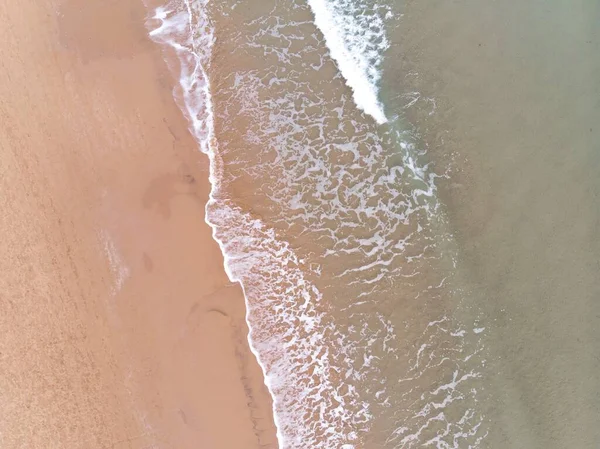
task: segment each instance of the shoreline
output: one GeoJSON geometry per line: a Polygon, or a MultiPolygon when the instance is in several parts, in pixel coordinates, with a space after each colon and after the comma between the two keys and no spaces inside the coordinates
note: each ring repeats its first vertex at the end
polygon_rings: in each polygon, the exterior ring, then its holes
{"type": "Polygon", "coordinates": [[[207,164],[187,129],[187,123],[172,99],[173,80],[161,55],[160,46],[151,41],[143,24],[148,13],[141,2],[72,1],[24,7],[13,0],[0,10],[8,19],[9,36],[1,51],[13,76],[0,82],[7,104],[10,132],[2,140],[4,180],[9,193],[5,206],[9,218],[0,226],[12,249],[2,253],[2,267],[19,266],[18,248],[29,242],[28,272],[15,270],[15,280],[4,290],[9,298],[36,298],[27,308],[14,307],[3,323],[8,330],[1,343],[4,380],[26,378],[20,388],[3,385],[2,401],[11,405],[11,417],[3,420],[2,447],[77,447],[83,440],[93,447],[195,447],[203,443],[215,448],[277,447],[270,400],[260,368],[248,344],[244,299],[239,285],[231,284],[223,269],[223,257],[204,219],[204,206],[209,194],[207,164]],[[58,358],[45,358],[44,351],[31,358],[21,356],[28,346],[43,349],[51,342],[58,358]],[[46,305],[44,310],[32,309],[37,301],[46,305]],[[22,405],[39,399],[33,410],[22,405]],[[31,423],[31,430],[21,430],[22,422],[31,423]],[[22,30],[37,29],[33,38],[22,30]],[[24,324],[11,325],[10,317],[24,324]],[[4,150],[19,149],[9,156],[4,150]]]}
{"type": "MultiPolygon", "coordinates": [[[[244,287],[243,277],[236,273],[235,264],[231,265],[232,255],[227,253],[227,244],[223,235],[219,236],[220,230],[219,223],[210,221],[209,210],[212,204],[217,204],[222,180],[223,162],[219,153],[214,126],[214,111],[211,82],[205,66],[212,60],[212,46],[209,42],[214,38],[211,31],[203,30],[210,35],[202,35],[200,45],[208,46],[198,49],[194,37],[188,36],[189,41],[182,40],[181,29],[191,22],[188,11],[182,11],[172,2],[158,2],[146,0],[145,3],[148,13],[146,24],[151,40],[159,46],[173,79],[179,78],[179,82],[173,88],[173,98],[187,122],[190,133],[196,139],[198,149],[208,158],[208,179],[210,186],[204,209],[204,222],[211,230],[212,238],[218,246],[223,259],[223,268],[229,280],[240,287],[244,301],[245,308],[244,319],[246,326],[247,344],[259,367],[271,401],[271,412],[278,447],[282,444],[281,426],[277,418],[276,406],[277,400],[266,367],[260,360],[260,353],[252,338],[253,330],[250,321],[251,307],[248,295],[244,287]],[[198,90],[198,84],[205,88],[198,90]],[[174,16],[172,11],[179,11],[174,16]],[[184,24],[181,23],[183,13],[184,24]]],[[[201,22],[208,23],[208,18],[195,18],[201,22]]]]}

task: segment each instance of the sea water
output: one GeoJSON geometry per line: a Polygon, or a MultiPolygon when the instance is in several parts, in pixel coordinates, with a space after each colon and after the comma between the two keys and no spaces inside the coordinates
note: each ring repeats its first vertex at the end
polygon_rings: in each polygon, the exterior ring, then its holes
{"type": "MultiPolygon", "coordinates": [[[[552,412],[540,419],[541,407],[562,407],[546,397],[559,384],[575,378],[548,375],[522,359],[537,354],[541,347],[521,349],[540,339],[535,333],[547,317],[554,320],[543,328],[550,333],[561,313],[543,316],[543,296],[534,286],[543,283],[526,270],[531,261],[524,235],[508,254],[505,246],[528,208],[521,203],[518,213],[511,210],[513,202],[531,186],[518,158],[526,121],[536,121],[546,91],[527,84],[511,104],[502,104],[503,82],[519,80],[519,70],[532,70],[525,61],[532,57],[544,75],[558,62],[536,52],[506,54],[506,49],[519,48],[515,33],[529,28],[524,17],[535,17],[539,10],[490,2],[400,2],[364,0],[249,1],[177,0],[150,9],[150,37],[170,50],[171,64],[180,81],[174,92],[200,148],[210,159],[212,189],[205,217],[222,249],[229,278],[242,284],[246,298],[249,342],[262,367],[273,401],[280,448],[395,448],[570,447],[567,439],[553,440],[552,412]],[[525,286],[511,301],[496,270],[513,270],[522,265],[526,273],[509,281],[525,286]],[[503,113],[523,105],[534,109],[507,120],[503,113]],[[490,135],[478,135],[472,127],[488,126],[490,135]],[[507,196],[500,190],[509,179],[514,192],[507,196]],[[472,107],[485,98],[489,109],[472,107]],[[522,175],[503,178],[510,170],[522,175]],[[481,94],[488,86],[495,96],[481,94]],[[503,213],[513,217],[506,226],[503,213]],[[505,342],[521,346],[509,350],[505,342]]],[[[597,363],[586,349],[575,352],[586,361],[586,383],[597,363]]],[[[562,364],[579,362],[564,348],[562,364]]],[[[575,447],[591,447],[600,440],[587,438],[575,447]]],[[[547,29],[523,36],[541,41],[547,29]]],[[[591,96],[585,106],[597,112],[598,104],[591,96]]],[[[545,156],[541,148],[532,166],[541,164],[545,156]]],[[[581,423],[594,421],[588,406],[581,423]]],[[[576,382],[574,394],[581,395],[587,389],[576,382]]],[[[549,76],[547,90],[561,81],[549,76]]],[[[578,22],[569,29],[574,41],[578,22]]],[[[594,25],[588,21],[592,41],[594,25]]]]}

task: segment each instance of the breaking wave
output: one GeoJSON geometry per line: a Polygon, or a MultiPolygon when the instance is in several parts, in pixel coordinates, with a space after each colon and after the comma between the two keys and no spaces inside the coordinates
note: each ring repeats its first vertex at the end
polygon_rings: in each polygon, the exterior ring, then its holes
{"type": "Polygon", "coordinates": [[[315,16],[315,23],[325,37],[325,41],[332,57],[336,62],[349,87],[353,90],[353,98],[357,106],[376,120],[380,124],[387,122],[383,107],[378,98],[378,83],[381,78],[381,64],[383,53],[389,46],[384,27],[384,18],[391,13],[380,6],[369,6],[364,0],[307,0],[315,16]]]}

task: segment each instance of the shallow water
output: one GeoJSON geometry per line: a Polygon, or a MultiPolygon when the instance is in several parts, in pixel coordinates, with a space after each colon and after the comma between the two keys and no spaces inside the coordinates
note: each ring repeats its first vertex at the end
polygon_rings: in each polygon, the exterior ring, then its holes
{"type": "MultiPolygon", "coordinates": [[[[397,35],[395,53],[410,61],[412,75],[401,80],[424,98],[436,98],[437,110],[430,116],[431,104],[420,100],[410,113],[425,132],[429,153],[439,166],[453,161],[452,175],[441,183],[439,191],[459,248],[459,259],[480,299],[478,306],[486,318],[489,376],[485,386],[490,393],[487,416],[491,423],[487,447],[591,448],[600,445],[598,396],[600,392],[598,373],[599,314],[598,237],[600,218],[598,206],[600,149],[600,3],[593,1],[557,2],[480,2],[463,0],[451,3],[438,1],[410,2],[404,10],[403,29],[397,35]]],[[[390,90],[398,79],[389,81],[386,89],[390,90]]]]}
{"type": "Polygon", "coordinates": [[[172,65],[182,82],[176,94],[202,150],[211,158],[212,193],[206,216],[223,251],[230,279],[241,281],[247,299],[250,342],[264,370],[271,394],[281,448],[364,448],[591,447],[599,441],[594,431],[597,363],[595,282],[597,229],[594,125],[598,118],[597,9],[592,2],[580,2],[579,8],[469,1],[387,3],[362,0],[261,1],[175,1],[153,12],[149,25],[153,39],[170,47],[181,63],[172,65]]]}

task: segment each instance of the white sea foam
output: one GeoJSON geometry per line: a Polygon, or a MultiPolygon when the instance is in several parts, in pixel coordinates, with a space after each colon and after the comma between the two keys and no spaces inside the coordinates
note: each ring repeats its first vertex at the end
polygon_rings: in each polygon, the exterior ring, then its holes
{"type": "Polygon", "coordinates": [[[381,14],[377,12],[377,8],[368,9],[361,1],[353,0],[307,0],[314,14],[316,26],[321,30],[332,57],[336,62],[349,87],[353,90],[353,97],[356,105],[366,113],[370,115],[380,124],[387,121],[382,105],[378,97],[378,84],[381,78],[380,67],[384,52],[389,46],[384,27],[384,20],[381,14]]]}

